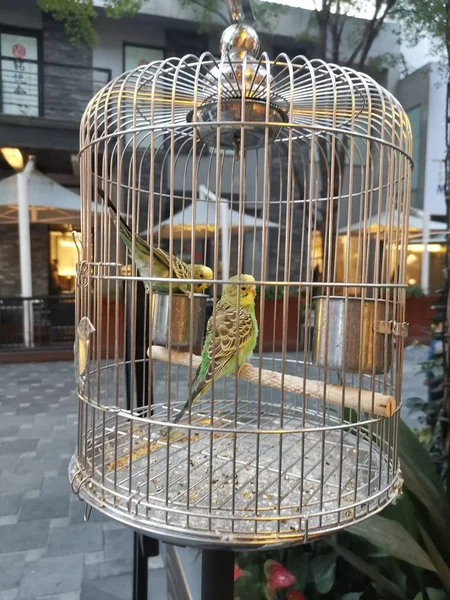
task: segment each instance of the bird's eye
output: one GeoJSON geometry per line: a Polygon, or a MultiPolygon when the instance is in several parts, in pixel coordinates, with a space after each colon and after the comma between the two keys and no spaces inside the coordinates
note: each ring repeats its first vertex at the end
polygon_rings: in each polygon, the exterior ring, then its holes
{"type": "Polygon", "coordinates": [[[203,278],[203,274],[201,271],[199,274],[200,279],[201,278],[203,278]]]}
{"type": "Polygon", "coordinates": [[[246,291],[246,290],[245,286],[242,286],[241,289],[242,291],[246,291]]]}

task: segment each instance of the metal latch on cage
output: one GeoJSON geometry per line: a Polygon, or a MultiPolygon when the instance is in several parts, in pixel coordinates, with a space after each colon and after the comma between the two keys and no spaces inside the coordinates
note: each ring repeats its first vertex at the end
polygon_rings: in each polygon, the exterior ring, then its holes
{"type": "Polygon", "coordinates": [[[409,330],[409,323],[405,322],[398,322],[394,320],[388,321],[379,321],[374,324],[374,329],[376,333],[387,334],[391,334],[398,337],[407,337],[409,330]]]}

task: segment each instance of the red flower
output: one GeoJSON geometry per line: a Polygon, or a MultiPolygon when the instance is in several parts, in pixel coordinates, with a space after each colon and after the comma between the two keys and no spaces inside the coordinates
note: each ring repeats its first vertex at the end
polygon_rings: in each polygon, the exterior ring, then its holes
{"type": "Polygon", "coordinates": [[[265,564],[264,569],[267,579],[267,585],[270,590],[274,591],[292,586],[296,581],[295,576],[279,563],[273,560],[268,560],[265,564]]]}
{"type": "Polygon", "coordinates": [[[240,569],[240,567],[235,562],[234,569],[234,581],[235,581],[244,574],[244,571],[240,569]]]}
{"type": "Polygon", "coordinates": [[[19,59],[23,59],[26,55],[26,48],[21,44],[15,44],[12,48],[12,52],[14,57],[19,59]]]}
{"type": "Polygon", "coordinates": [[[285,597],[286,600],[305,600],[305,596],[298,590],[291,589],[286,592],[285,597]]]}

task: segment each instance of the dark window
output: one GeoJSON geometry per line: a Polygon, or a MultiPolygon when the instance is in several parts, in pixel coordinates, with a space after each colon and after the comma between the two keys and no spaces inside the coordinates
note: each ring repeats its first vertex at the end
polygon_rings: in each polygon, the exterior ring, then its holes
{"type": "Polygon", "coordinates": [[[130,44],[125,43],[123,52],[124,72],[152,62],[158,60],[164,59],[164,51],[160,48],[130,44]]]}
{"type": "MultiPolygon", "coordinates": [[[[209,49],[208,39],[209,35],[177,30],[167,30],[166,35],[166,42],[167,48],[166,52],[167,56],[181,58],[188,54],[199,56],[209,49]]],[[[212,50],[217,51],[216,46],[212,50]]]]}

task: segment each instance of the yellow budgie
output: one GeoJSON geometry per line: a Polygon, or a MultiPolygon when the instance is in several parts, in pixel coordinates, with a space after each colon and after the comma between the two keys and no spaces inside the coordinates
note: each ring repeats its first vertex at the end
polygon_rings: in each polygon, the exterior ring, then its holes
{"type": "Polygon", "coordinates": [[[236,275],[230,279],[230,283],[224,285],[223,294],[216,306],[215,317],[211,316],[207,324],[207,328],[201,356],[202,360],[196,372],[192,385],[192,394],[181,410],[174,418],[174,423],[178,422],[197,399],[203,395],[210,387],[213,379],[217,381],[221,377],[230,375],[249,360],[256,345],[258,333],[258,325],[255,313],[255,301],[256,291],[255,280],[253,275],[236,275]],[[236,286],[235,281],[245,282],[236,286]]]}
{"type": "MultiPolygon", "coordinates": [[[[201,293],[211,285],[209,280],[213,279],[213,272],[208,266],[195,264],[193,268],[175,256],[171,257],[166,251],[160,248],[154,247],[152,252],[153,256],[152,275],[155,277],[166,278],[170,278],[170,268],[172,265],[172,277],[178,279],[201,279],[205,281],[198,284],[194,284],[193,289],[194,293],[201,293]]],[[[150,247],[144,239],[137,234],[135,237],[135,260],[137,269],[141,277],[150,277],[150,247]]],[[[130,257],[132,256],[132,247],[133,241],[132,232],[122,217],[119,217],[120,225],[120,234],[123,241],[128,250],[130,257]]],[[[190,290],[192,284],[181,282],[179,283],[172,283],[172,289],[173,293],[187,294],[190,290]]],[[[153,289],[162,292],[169,292],[169,284],[161,282],[153,282],[153,289]]],[[[117,225],[117,210],[108,198],[108,205],[113,220],[117,225]]],[[[150,287],[150,282],[144,280],[144,285],[148,294],[150,287]]],[[[103,199],[104,197],[103,191],[99,189],[99,193],[103,199]]]]}

